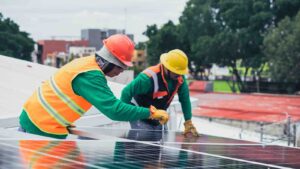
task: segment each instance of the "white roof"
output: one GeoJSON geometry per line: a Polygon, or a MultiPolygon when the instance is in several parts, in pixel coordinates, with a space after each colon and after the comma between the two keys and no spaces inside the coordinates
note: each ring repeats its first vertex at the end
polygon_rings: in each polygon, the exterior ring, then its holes
{"type": "MultiPolygon", "coordinates": [[[[21,112],[24,103],[38,86],[44,81],[48,79],[57,69],[56,68],[17,59],[0,55],[0,75],[1,79],[0,84],[0,91],[1,95],[0,100],[0,119],[3,119],[11,117],[18,117],[21,112]]],[[[108,82],[114,94],[118,97],[120,97],[121,89],[123,89],[124,85],[112,82],[108,82]]]]}
{"type": "Polygon", "coordinates": [[[0,87],[1,96],[0,99],[0,118],[4,118],[18,116],[22,110],[22,106],[26,100],[33,92],[36,87],[44,80],[50,77],[56,70],[55,68],[42,65],[34,63],[0,55],[0,78],[1,76],[0,87]]]}

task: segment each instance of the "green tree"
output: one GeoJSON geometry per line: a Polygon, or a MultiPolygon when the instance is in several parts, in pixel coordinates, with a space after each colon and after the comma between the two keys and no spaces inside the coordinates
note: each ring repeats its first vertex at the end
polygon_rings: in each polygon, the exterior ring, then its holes
{"type": "Polygon", "coordinates": [[[8,18],[4,18],[2,14],[0,12],[0,54],[21,59],[30,61],[31,59],[31,54],[34,49],[34,42],[30,37],[29,39],[29,34],[25,32],[19,30],[19,27],[15,22],[8,18]]]}
{"type": "Polygon", "coordinates": [[[264,40],[264,51],[267,57],[270,64],[270,70],[271,76],[274,81],[287,82],[300,82],[300,78],[299,74],[300,70],[300,12],[298,12],[297,16],[292,19],[289,17],[284,18],[283,20],[279,22],[277,27],[275,27],[268,32],[264,40]]]}
{"type": "Polygon", "coordinates": [[[198,74],[198,73],[203,71],[211,62],[207,57],[202,57],[207,54],[208,52],[213,50],[207,50],[207,47],[211,45],[210,39],[215,33],[219,31],[219,26],[217,22],[215,22],[215,17],[216,11],[212,10],[211,5],[212,5],[211,1],[203,0],[192,0],[188,1],[184,10],[180,18],[179,17],[180,22],[179,27],[179,35],[182,42],[182,48],[187,54],[191,63],[190,66],[190,70],[196,79],[198,74]],[[203,51],[204,48],[207,51],[203,51]],[[199,54],[203,52],[201,56],[199,54]]]}
{"type": "Polygon", "coordinates": [[[146,48],[146,43],[144,42],[137,42],[139,43],[135,45],[135,49],[138,50],[145,50],[146,48]]]}
{"type": "Polygon", "coordinates": [[[299,9],[300,9],[300,1],[298,0],[273,0],[273,5],[272,9],[275,17],[274,17],[275,19],[274,20],[276,24],[280,21],[287,16],[289,17],[293,17],[297,14],[299,9]]]}
{"type": "MultiPolygon", "coordinates": [[[[251,70],[258,76],[258,82],[267,62],[267,58],[262,48],[265,34],[270,27],[275,27],[280,20],[286,16],[292,17],[297,13],[300,8],[300,1],[296,0],[249,0],[245,1],[235,0],[189,0],[186,5],[184,10],[179,20],[179,24],[175,25],[170,21],[158,29],[156,25],[148,26],[145,33],[149,38],[147,44],[149,64],[157,63],[160,54],[174,48],[179,48],[187,53],[190,63],[190,70],[196,75],[204,68],[214,63],[223,66],[230,67],[235,78],[239,90],[243,92],[247,92],[247,84],[244,80],[251,70]],[[243,67],[244,71],[239,71],[239,67],[243,67]]],[[[235,86],[235,83],[230,86],[235,86]]]]}
{"type": "Polygon", "coordinates": [[[299,3],[292,0],[283,1],[279,0],[270,1],[262,0],[249,0],[245,1],[231,0],[189,0],[180,19],[181,37],[186,37],[186,40],[189,45],[187,50],[190,55],[191,61],[195,63],[197,72],[197,68],[210,63],[215,63],[222,66],[226,66],[230,67],[235,78],[240,91],[247,92],[247,86],[244,80],[251,69],[257,74],[258,78],[263,71],[267,61],[262,49],[263,41],[265,32],[271,27],[277,24],[277,21],[281,19],[284,16],[293,16],[299,9],[299,3]],[[245,67],[245,71],[241,74],[238,70],[239,66],[245,67]]]}
{"type": "Polygon", "coordinates": [[[236,78],[240,91],[246,91],[246,86],[241,77],[247,75],[248,71],[251,67],[259,69],[263,62],[263,54],[260,49],[263,39],[263,32],[272,24],[272,15],[269,1],[259,0],[240,1],[232,0],[213,0],[209,1],[199,0],[190,0],[187,5],[180,19],[180,22],[185,30],[182,36],[188,37],[191,51],[190,53],[192,59],[197,66],[210,63],[215,63],[219,65],[231,67],[233,73],[236,78]],[[241,66],[246,67],[245,74],[241,75],[238,69],[238,62],[241,61],[241,66]]]}
{"type": "Polygon", "coordinates": [[[160,55],[169,51],[170,50],[178,48],[181,49],[182,45],[180,39],[179,40],[178,26],[177,26],[171,21],[170,21],[163,25],[161,29],[158,29],[156,25],[147,26],[147,30],[144,34],[150,39],[147,43],[147,60],[150,65],[153,65],[158,63],[159,61],[160,55]]]}

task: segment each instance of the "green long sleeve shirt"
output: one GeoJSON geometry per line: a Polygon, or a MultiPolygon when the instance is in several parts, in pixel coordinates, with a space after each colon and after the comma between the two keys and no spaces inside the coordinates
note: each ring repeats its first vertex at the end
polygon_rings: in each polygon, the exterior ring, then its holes
{"type": "MultiPolygon", "coordinates": [[[[105,77],[101,72],[97,71],[90,71],[79,74],[72,82],[72,86],[73,90],[76,94],[81,96],[93,105],[105,115],[113,120],[120,121],[132,121],[142,119],[146,119],[150,117],[150,113],[148,108],[139,107],[127,104],[116,98],[107,84],[107,81],[105,77]]],[[[53,137],[53,135],[41,132],[30,120],[24,108],[20,117],[20,123],[23,128],[31,133],[36,134],[53,137]]],[[[61,138],[60,136],[55,138],[61,138]]]]}
{"type": "MultiPolygon", "coordinates": [[[[153,90],[152,82],[150,77],[143,73],[140,73],[136,78],[123,89],[121,97],[121,100],[125,102],[126,103],[130,103],[132,99],[135,95],[141,95],[146,94],[153,90]]],[[[183,76],[183,83],[178,90],[178,93],[179,101],[181,105],[185,120],[190,120],[192,116],[191,107],[191,105],[189,93],[189,89],[185,78],[183,76]]],[[[168,88],[172,93],[175,89],[176,85],[177,81],[176,81],[166,78],[168,84],[168,88]]]]}
{"type": "Polygon", "coordinates": [[[105,115],[113,120],[122,121],[129,121],[141,119],[145,119],[149,118],[150,114],[149,109],[130,105],[131,104],[127,104],[116,98],[107,84],[107,81],[104,75],[98,71],[88,71],[80,74],[73,80],[72,85],[73,89],[76,94],[81,96],[85,98],[89,102],[93,105],[105,115]]]}

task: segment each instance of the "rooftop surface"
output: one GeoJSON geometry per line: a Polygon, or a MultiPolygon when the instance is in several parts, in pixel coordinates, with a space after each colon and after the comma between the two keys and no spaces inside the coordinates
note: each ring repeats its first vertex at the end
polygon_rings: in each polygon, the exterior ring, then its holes
{"type": "Polygon", "coordinates": [[[275,95],[263,94],[235,94],[213,93],[209,93],[191,92],[190,95],[194,97],[199,99],[198,103],[198,107],[193,112],[194,116],[218,118],[238,120],[246,121],[265,122],[270,122],[270,123],[282,121],[286,119],[289,114],[293,122],[300,121],[300,96],[275,95]]]}

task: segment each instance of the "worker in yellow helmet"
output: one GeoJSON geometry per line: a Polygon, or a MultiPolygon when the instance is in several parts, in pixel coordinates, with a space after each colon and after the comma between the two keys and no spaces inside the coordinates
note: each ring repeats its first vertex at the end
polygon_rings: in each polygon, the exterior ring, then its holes
{"type": "MultiPolygon", "coordinates": [[[[185,129],[184,134],[192,133],[195,136],[199,136],[199,135],[191,120],[192,116],[190,99],[188,86],[184,75],[188,73],[188,59],[185,53],[178,49],[174,49],[160,56],[160,63],[154,66],[150,67],[146,69],[141,73],[130,83],[123,89],[122,93],[121,100],[127,103],[131,103],[137,105],[137,106],[148,107],[152,105],[160,109],[166,110],[169,106],[173,99],[176,94],[178,94],[184,115],[185,123],[184,122],[185,129]]],[[[156,120],[146,119],[144,120],[130,121],[131,128],[136,129],[161,130],[163,126],[156,120]]]]}
{"type": "Polygon", "coordinates": [[[164,110],[160,110],[151,105],[146,108],[133,106],[125,103],[119,100],[115,97],[107,83],[106,76],[113,77],[119,75],[123,70],[132,65],[131,60],[134,50],[134,43],[125,35],[117,34],[109,37],[103,41],[103,47],[94,55],[73,60],[61,68],[48,80],[41,84],[29,99],[25,103],[20,118],[20,131],[56,138],[65,138],[68,134],[67,126],[72,126],[73,122],[80,118],[93,105],[105,115],[113,120],[122,121],[129,121],[143,119],[155,119],[164,125],[168,120],[168,115],[164,110]]]}

